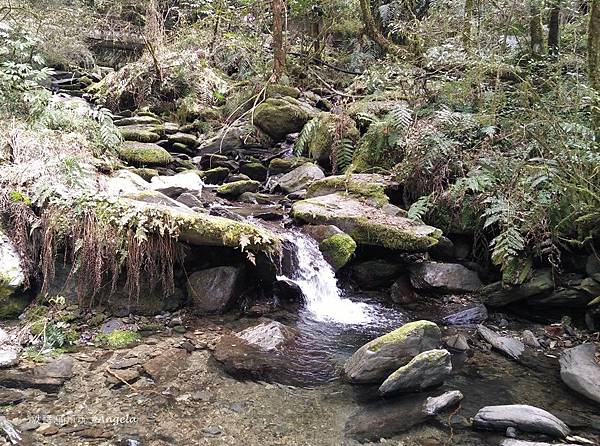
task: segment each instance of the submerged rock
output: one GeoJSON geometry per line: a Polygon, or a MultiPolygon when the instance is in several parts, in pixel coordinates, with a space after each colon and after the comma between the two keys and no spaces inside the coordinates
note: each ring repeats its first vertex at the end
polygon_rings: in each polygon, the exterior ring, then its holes
{"type": "Polygon", "coordinates": [[[349,381],[353,383],[381,383],[392,373],[409,362],[416,354],[437,348],[441,341],[441,333],[439,327],[431,321],[415,321],[407,324],[362,346],[344,365],[344,372],[349,381]]]}
{"type": "Polygon", "coordinates": [[[299,191],[305,189],[315,181],[323,178],[326,176],[319,167],[311,163],[306,163],[285,174],[275,181],[275,185],[285,193],[287,194],[299,191]]]}
{"type": "Polygon", "coordinates": [[[240,287],[242,286],[243,272],[242,268],[227,266],[223,266],[195,272],[188,277],[188,295],[191,299],[193,303],[193,310],[199,314],[222,313],[232,305],[234,301],[239,295],[240,287]]]}
{"type": "Polygon", "coordinates": [[[379,207],[343,193],[337,193],[308,199],[294,203],[291,213],[294,218],[309,224],[333,224],[352,237],[358,244],[378,246],[405,251],[425,251],[437,243],[442,234],[441,230],[404,217],[385,215],[379,207]]]}
{"type": "Polygon", "coordinates": [[[565,384],[575,391],[594,401],[600,403],[600,366],[595,358],[598,351],[595,345],[591,343],[587,343],[564,351],[560,358],[561,378],[565,384]]]}
{"type": "Polygon", "coordinates": [[[285,359],[281,356],[281,352],[292,344],[298,336],[298,332],[294,329],[275,321],[265,322],[237,333],[223,336],[216,345],[214,353],[215,359],[223,365],[226,371],[235,376],[242,378],[264,379],[271,380],[279,377],[285,359]]]}
{"type": "Polygon", "coordinates": [[[525,405],[505,405],[501,406],[488,406],[481,409],[476,415],[473,420],[475,427],[480,429],[505,431],[508,427],[512,427],[524,432],[528,432],[544,434],[555,437],[563,438],[570,434],[570,430],[566,424],[556,417],[545,410],[531,406],[525,405]]]}
{"type": "Polygon", "coordinates": [[[416,356],[407,364],[401,367],[389,376],[379,388],[380,393],[387,395],[387,394],[419,391],[442,385],[452,372],[451,355],[447,350],[431,350],[420,353],[416,356]]]}
{"type": "Polygon", "coordinates": [[[481,287],[482,283],[475,271],[470,270],[459,264],[442,263],[432,262],[426,262],[410,268],[410,275],[412,284],[416,289],[429,290],[446,293],[463,293],[475,291],[481,287]]]}

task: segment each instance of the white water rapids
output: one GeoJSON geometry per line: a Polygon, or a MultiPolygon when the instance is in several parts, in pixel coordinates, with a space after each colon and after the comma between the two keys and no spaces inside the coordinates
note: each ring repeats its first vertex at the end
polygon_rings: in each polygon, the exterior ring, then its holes
{"type": "Polygon", "coordinates": [[[343,297],[340,289],[338,288],[334,270],[324,258],[315,240],[303,234],[298,233],[288,236],[288,240],[292,243],[295,249],[295,255],[294,270],[288,274],[292,277],[280,277],[293,281],[301,290],[305,299],[306,310],[310,313],[312,318],[317,321],[345,324],[367,324],[373,319],[368,304],[351,301],[343,297]]]}

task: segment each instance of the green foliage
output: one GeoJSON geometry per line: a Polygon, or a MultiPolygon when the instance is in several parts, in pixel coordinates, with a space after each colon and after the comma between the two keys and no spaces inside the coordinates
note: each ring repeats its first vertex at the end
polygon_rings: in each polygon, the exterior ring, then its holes
{"type": "Polygon", "coordinates": [[[315,117],[308,121],[303,128],[295,144],[294,149],[294,156],[301,156],[307,152],[310,140],[314,137],[319,125],[319,117],[315,117]]]}
{"type": "Polygon", "coordinates": [[[111,349],[121,349],[126,348],[135,343],[139,341],[141,337],[138,333],[130,330],[115,330],[107,334],[100,334],[96,336],[96,341],[100,342],[103,345],[111,349]]]}

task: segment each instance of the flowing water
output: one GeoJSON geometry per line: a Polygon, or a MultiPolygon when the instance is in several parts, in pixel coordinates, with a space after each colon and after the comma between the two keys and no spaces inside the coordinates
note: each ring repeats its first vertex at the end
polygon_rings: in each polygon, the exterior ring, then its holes
{"type": "Polygon", "coordinates": [[[358,294],[351,294],[339,288],[334,270],[324,258],[316,242],[310,237],[300,233],[294,233],[286,237],[291,246],[291,266],[284,276],[279,276],[295,283],[301,290],[304,297],[304,306],[301,310],[295,327],[300,333],[294,348],[289,351],[287,359],[289,378],[296,383],[309,384],[332,381],[339,378],[341,366],[350,355],[363,344],[407,322],[406,317],[397,309],[369,300],[365,296],[358,294]]]}

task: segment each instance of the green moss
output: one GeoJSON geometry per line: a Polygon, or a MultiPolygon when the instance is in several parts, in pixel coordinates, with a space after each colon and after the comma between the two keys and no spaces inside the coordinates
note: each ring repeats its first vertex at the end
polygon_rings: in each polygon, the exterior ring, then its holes
{"type": "Polygon", "coordinates": [[[355,142],[359,140],[360,134],[354,122],[346,116],[329,113],[321,113],[318,118],[318,124],[311,138],[308,142],[309,153],[311,158],[322,163],[330,161],[333,146],[335,145],[334,136],[341,133],[342,138],[355,142]]]}
{"type": "Polygon", "coordinates": [[[30,198],[26,195],[19,191],[11,191],[9,194],[9,198],[11,202],[16,203],[23,203],[28,206],[31,206],[32,203],[30,198]]]}
{"type": "Polygon", "coordinates": [[[136,332],[129,330],[115,330],[110,333],[106,334],[99,334],[96,338],[101,344],[111,349],[122,349],[127,347],[139,341],[141,336],[136,332]]]}
{"type": "Polygon", "coordinates": [[[283,97],[287,96],[296,99],[300,96],[300,91],[296,88],[292,86],[288,86],[279,84],[269,84],[266,88],[266,94],[265,92],[267,98],[271,98],[280,96],[283,97]]]}
{"type": "Polygon", "coordinates": [[[30,302],[28,298],[20,293],[16,294],[13,289],[6,287],[0,280],[0,319],[12,319],[18,317],[26,309],[30,302]]]}
{"type": "Polygon", "coordinates": [[[314,197],[321,196],[337,192],[346,192],[352,195],[364,198],[379,206],[383,206],[389,203],[389,200],[385,193],[385,188],[383,184],[373,183],[366,181],[356,180],[351,176],[332,176],[316,181],[309,186],[307,197],[314,197]]]}
{"type": "Polygon", "coordinates": [[[218,167],[201,172],[200,177],[208,184],[221,184],[229,176],[230,170],[225,167],[218,167]]]}
{"type": "Polygon", "coordinates": [[[137,168],[130,170],[134,173],[138,175],[147,181],[151,181],[152,178],[159,175],[158,171],[156,169],[146,168],[137,168]]]}
{"type": "Polygon", "coordinates": [[[357,246],[355,241],[348,234],[336,234],[323,240],[319,246],[325,257],[332,266],[337,270],[346,265],[355,253],[357,246]]]}
{"type": "Polygon", "coordinates": [[[387,334],[376,339],[369,344],[369,350],[375,352],[379,351],[384,346],[391,343],[403,342],[409,337],[415,335],[421,335],[440,338],[441,334],[439,327],[433,322],[425,320],[421,320],[408,323],[397,329],[387,334]]]}
{"type": "Polygon", "coordinates": [[[137,128],[136,129],[134,125],[130,127],[122,127],[118,129],[122,137],[126,141],[130,141],[146,143],[153,143],[159,141],[160,135],[152,130],[137,128]]]}
{"type": "Polygon", "coordinates": [[[240,195],[246,192],[256,192],[259,190],[261,183],[257,181],[251,180],[243,180],[225,184],[221,186],[216,190],[218,195],[235,197],[240,195]]]}
{"type": "Polygon", "coordinates": [[[283,98],[269,98],[255,109],[254,118],[254,123],[265,133],[276,141],[282,141],[287,134],[299,132],[302,128],[311,117],[304,105],[295,99],[288,97],[283,98]]]}
{"type": "Polygon", "coordinates": [[[161,165],[166,165],[172,162],[173,160],[172,156],[163,148],[155,144],[135,142],[124,142],[117,150],[119,157],[123,160],[131,164],[144,166],[161,165]]]}
{"type": "Polygon", "coordinates": [[[275,175],[287,173],[302,165],[312,162],[312,160],[304,157],[292,157],[288,158],[276,158],[271,161],[269,165],[269,175],[275,175]]]}

